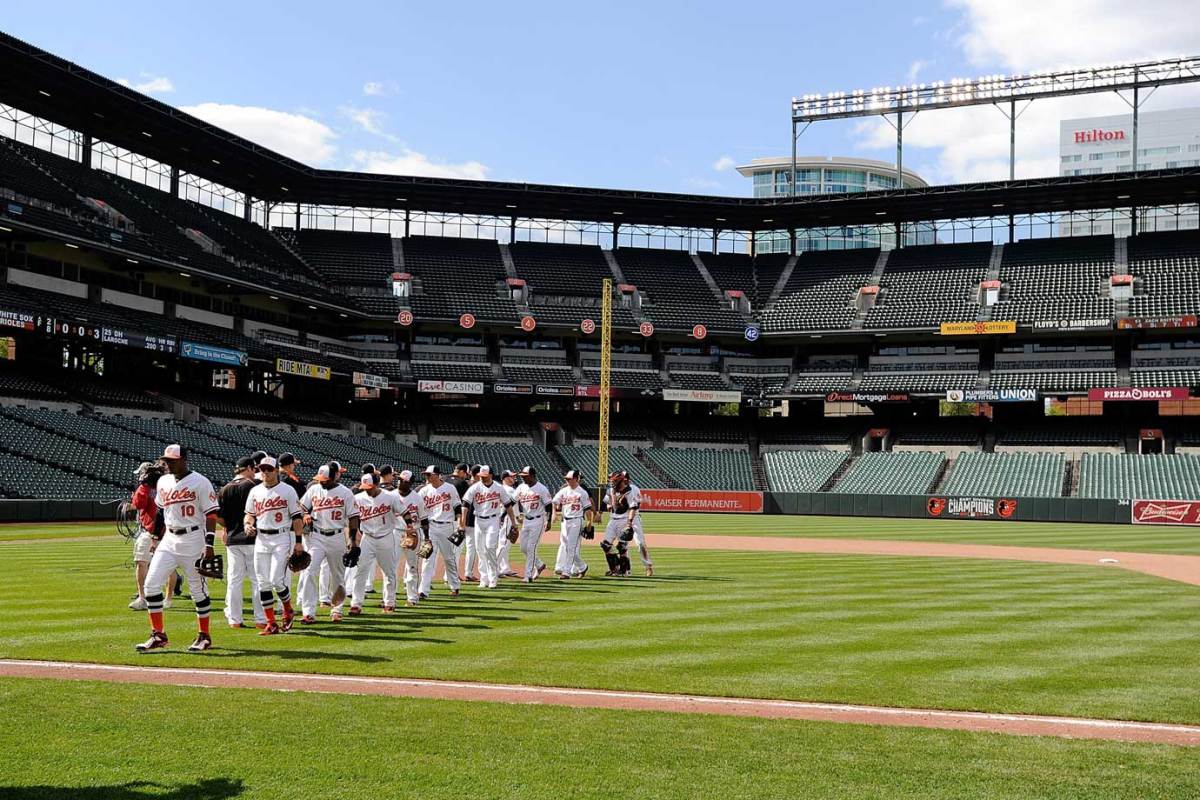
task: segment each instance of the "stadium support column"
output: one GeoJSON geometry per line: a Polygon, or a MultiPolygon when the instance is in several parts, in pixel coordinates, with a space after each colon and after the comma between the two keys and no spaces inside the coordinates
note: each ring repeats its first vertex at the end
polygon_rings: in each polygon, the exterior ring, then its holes
{"type": "Polygon", "coordinates": [[[516,223],[517,219],[515,215],[510,217],[510,234],[509,245],[516,241],[515,237],[516,229],[516,223]]]}
{"type": "Polygon", "coordinates": [[[793,201],[796,195],[797,161],[797,133],[795,117],[793,116],[792,122],[791,141],[790,185],[790,196],[793,201]]]}
{"type": "Polygon", "coordinates": [[[170,192],[172,197],[179,198],[179,170],[177,166],[172,166],[170,169],[170,192]]]}
{"type": "Polygon", "coordinates": [[[897,120],[896,125],[897,139],[896,162],[896,189],[904,189],[903,172],[903,111],[897,111],[897,120]]]}
{"type": "MultiPolygon", "coordinates": [[[[1016,112],[1016,99],[1011,99],[1010,104],[1009,116],[1010,126],[1010,159],[1009,181],[1015,181],[1015,137],[1017,113],[1016,112]]],[[[1015,218],[1011,210],[1008,216],[1008,242],[1013,244],[1015,237],[1015,218]]]]}
{"type": "Polygon", "coordinates": [[[615,251],[618,249],[620,222],[615,220],[612,225],[611,242],[610,250],[615,251]]]}
{"type": "Polygon", "coordinates": [[[301,228],[301,215],[300,204],[298,201],[295,206],[294,229],[298,232],[301,228]]]}
{"type": "MultiPolygon", "coordinates": [[[[252,197],[247,193],[243,193],[243,221],[250,222],[252,218],[251,208],[252,210],[252,197]]],[[[268,220],[267,225],[268,230],[270,225],[268,220]]]]}
{"type": "Polygon", "coordinates": [[[714,256],[718,253],[719,235],[720,228],[713,227],[712,232],[712,238],[711,251],[714,256]]]}
{"type": "Polygon", "coordinates": [[[796,255],[796,227],[789,227],[789,255],[794,256],[796,255]]]}
{"type": "Polygon", "coordinates": [[[94,140],[90,134],[83,134],[81,144],[81,161],[83,166],[90,168],[92,165],[92,152],[94,140]]]}
{"type": "MultiPolygon", "coordinates": [[[[608,481],[609,423],[611,375],[612,303],[612,280],[605,277],[602,281],[601,312],[601,357],[599,381],[599,417],[597,497],[595,503],[598,510],[603,497],[605,487],[608,481]]],[[[614,225],[614,237],[617,225],[614,225]]]]}

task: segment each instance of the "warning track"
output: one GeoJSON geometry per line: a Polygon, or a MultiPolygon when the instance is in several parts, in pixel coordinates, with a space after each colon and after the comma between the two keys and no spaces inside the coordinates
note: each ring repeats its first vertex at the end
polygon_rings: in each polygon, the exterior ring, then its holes
{"type": "Polygon", "coordinates": [[[1200,726],[1049,716],[900,708],[843,704],[586,689],[400,678],[340,676],[313,674],[18,660],[0,660],[0,677],[13,677],[218,688],[238,688],[539,705],[569,707],[700,714],[893,726],[1020,735],[1200,746],[1200,726]]]}

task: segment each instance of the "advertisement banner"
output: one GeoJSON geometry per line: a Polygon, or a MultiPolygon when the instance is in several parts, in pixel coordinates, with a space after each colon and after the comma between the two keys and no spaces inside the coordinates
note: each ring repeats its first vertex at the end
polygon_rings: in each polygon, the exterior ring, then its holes
{"type": "Polygon", "coordinates": [[[248,361],[248,354],[244,351],[199,343],[185,340],[180,343],[180,355],[185,358],[232,366],[245,366],[248,361]]]}
{"type": "Polygon", "coordinates": [[[1131,507],[1132,519],[1133,524],[1172,525],[1200,525],[1200,501],[1134,500],[1131,507]]]}
{"type": "Polygon", "coordinates": [[[1094,319],[1056,319],[1035,321],[1032,326],[1034,330],[1051,330],[1069,332],[1092,330],[1111,329],[1113,325],[1112,319],[1100,318],[1094,319]]]}
{"type": "Polygon", "coordinates": [[[940,335],[975,335],[1012,334],[1016,332],[1016,320],[1003,320],[1002,321],[964,322],[944,322],[939,325],[940,335]]]}
{"type": "Polygon", "coordinates": [[[497,383],[492,386],[494,394],[509,395],[533,395],[533,386],[526,384],[517,384],[497,383]]]}
{"type": "Polygon", "coordinates": [[[664,400],[672,401],[718,403],[740,403],[742,395],[740,391],[720,391],[677,389],[662,389],[662,396],[664,400]]]}
{"type": "Polygon", "coordinates": [[[575,397],[575,387],[569,386],[538,385],[536,388],[536,394],[540,396],[561,397],[575,397]]]}
{"type": "Polygon", "coordinates": [[[737,513],[763,513],[763,493],[751,491],[714,491],[642,488],[641,511],[708,512],[737,513]]]}
{"type": "Polygon", "coordinates": [[[1196,315],[1183,315],[1179,316],[1148,318],[1123,318],[1117,320],[1117,329],[1148,329],[1171,328],[1196,328],[1200,322],[1200,318],[1196,315]]]}
{"type": "Polygon", "coordinates": [[[926,508],[928,516],[938,518],[982,518],[1011,519],[1015,514],[1018,500],[1009,498],[948,497],[932,496],[927,499],[926,508]]]}
{"type": "Polygon", "coordinates": [[[1038,392],[1033,389],[1001,389],[999,390],[947,390],[946,395],[947,402],[956,403],[1001,402],[1027,402],[1038,400],[1038,392]]]}
{"type": "Polygon", "coordinates": [[[359,372],[352,372],[352,382],[354,385],[376,389],[385,389],[389,388],[389,379],[384,376],[379,376],[371,374],[359,372]]]}
{"type": "Polygon", "coordinates": [[[826,402],[833,403],[842,402],[865,403],[902,402],[910,402],[912,396],[907,392],[852,392],[846,391],[842,392],[834,391],[827,394],[825,398],[826,402]]]}
{"type": "Polygon", "coordinates": [[[437,393],[483,395],[484,391],[483,382],[444,380],[419,380],[418,385],[418,391],[424,393],[437,393]]]}
{"type": "Polygon", "coordinates": [[[1088,389],[1088,401],[1145,401],[1180,400],[1188,398],[1191,392],[1185,387],[1110,387],[1088,389]]]}
{"type": "Polygon", "coordinates": [[[275,368],[278,373],[323,380],[331,380],[331,371],[330,367],[287,359],[277,358],[275,364],[275,368]]]}

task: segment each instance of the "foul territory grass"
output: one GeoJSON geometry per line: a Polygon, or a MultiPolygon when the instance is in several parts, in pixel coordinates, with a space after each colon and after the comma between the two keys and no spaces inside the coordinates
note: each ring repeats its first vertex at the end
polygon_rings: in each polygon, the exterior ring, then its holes
{"type": "Polygon", "coordinates": [[[698,798],[702,797],[809,798],[954,798],[1110,800],[1195,797],[1200,791],[1200,752],[1187,748],[695,715],[534,707],[443,701],[0,679],[0,704],[6,711],[0,734],[7,765],[0,779],[0,796],[17,800],[176,798],[202,800],[338,797],[342,800],[471,796],[493,798],[698,798]]]}
{"type": "MultiPolygon", "coordinates": [[[[181,652],[192,636],[195,615],[185,599],[166,614],[173,651],[139,656],[131,645],[147,636],[146,615],[125,609],[132,588],[127,549],[119,540],[4,545],[0,550],[0,657],[422,677],[1017,712],[1200,723],[1200,699],[1194,680],[1200,669],[1200,589],[1108,568],[974,560],[659,550],[655,578],[544,580],[529,587],[509,580],[493,593],[469,587],[454,600],[437,584],[435,597],[420,607],[382,616],[372,596],[365,616],[263,639],[251,629],[228,630],[215,603],[213,626],[217,649],[198,657],[181,652]]],[[[593,545],[587,554],[595,566],[600,554],[593,545]]]]}

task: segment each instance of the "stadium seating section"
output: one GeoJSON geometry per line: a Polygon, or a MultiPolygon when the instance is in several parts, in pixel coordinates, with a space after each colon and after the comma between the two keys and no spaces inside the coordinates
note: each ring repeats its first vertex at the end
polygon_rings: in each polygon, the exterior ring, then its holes
{"type": "Polygon", "coordinates": [[[1105,286],[1113,274],[1114,244],[1112,236],[1097,236],[1060,239],[1027,239],[1005,246],[1000,267],[1000,279],[1003,285],[1001,299],[992,309],[992,318],[999,320],[1014,319],[1021,323],[1043,320],[1075,319],[1112,319],[1114,303],[1105,286]]]}
{"type": "Polygon", "coordinates": [[[1100,453],[1084,453],[1081,460],[1078,493],[1080,497],[1123,499],[1200,499],[1200,456],[1183,454],[1145,456],[1132,454],[1100,453]]]}
{"type": "Polygon", "coordinates": [[[842,251],[808,251],[799,257],[779,297],[772,306],[764,311],[762,319],[764,329],[768,331],[845,329],[857,315],[853,302],[858,289],[869,284],[880,252],[876,248],[842,251]]]}
{"type": "Polygon", "coordinates": [[[682,448],[651,448],[646,451],[646,456],[663,471],[673,477],[679,488],[736,491],[753,491],[755,487],[749,452],[737,450],[682,448]]]}
{"type": "Polygon", "coordinates": [[[932,489],[945,460],[943,454],[930,452],[868,452],[857,458],[846,473],[837,482],[832,490],[836,493],[886,494],[923,494],[932,489]]]}
{"type": "Polygon", "coordinates": [[[940,322],[976,320],[980,307],[976,298],[979,284],[985,278],[992,248],[989,242],[965,244],[918,246],[905,248],[890,253],[880,284],[880,292],[875,304],[867,315],[865,326],[871,328],[936,327],[940,322]]]}
{"type": "Polygon", "coordinates": [[[958,495],[1037,497],[1058,497],[1062,495],[1066,456],[1060,453],[994,453],[973,452],[960,455],[939,490],[945,494],[958,495]]]}
{"type": "Polygon", "coordinates": [[[781,492],[815,492],[821,490],[843,466],[849,457],[849,451],[819,450],[781,450],[764,452],[763,458],[771,491],[781,492]]]}

